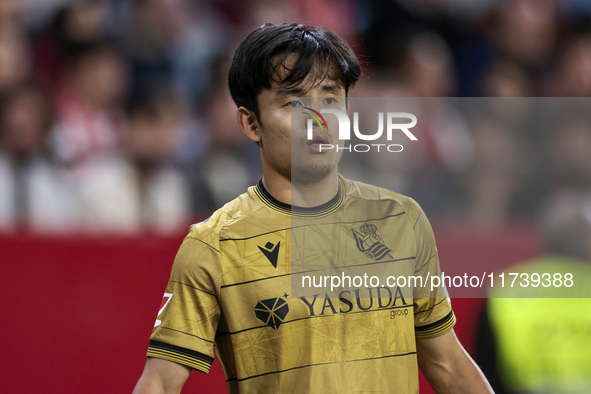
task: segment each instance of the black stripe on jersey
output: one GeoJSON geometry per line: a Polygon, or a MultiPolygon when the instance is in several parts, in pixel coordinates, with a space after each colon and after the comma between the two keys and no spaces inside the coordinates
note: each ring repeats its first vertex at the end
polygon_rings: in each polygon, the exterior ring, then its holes
{"type": "Polygon", "coordinates": [[[292,228],[305,227],[303,226],[294,227],[296,226],[293,227],[289,227],[283,228],[268,232],[259,234],[253,236],[242,238],[221,238],[220,237],[219,242],[230,241],[240,241],[247,240],[255,238],[262,236],[279,232],[294,229],[292,228]]]}
{"type": "Polygon", "coordinates": [[[430,338],[435,337],[444,333],[448,331],[455,325],[456,321],[455,315],[452,315],[450,320],[448,320],[443,324],[439,326],[428,331],[420,331],[422,332],[415,331],[415,336],[418,338],[430,338]]]}
{"type": "MultiPolygon", "coordinates": [[[[413,308],[413,305],[409,305],[399,306],[394,306],[385,308],[369,310],[366,311],[348,312],[345,314],[350,315],[361,313],[367,313],[383,311],[388,310],[400,309],[413,308]]],[[[216,339],[219,337],[227,335],[233,335],[253,330],[270,327],[267,324],[259,326],[248,328],[233,332],[223,332],[216,335],[216,339]]],[[[285,321],[281,324],[284,325],[294,322],[308,319],[325,318],[337,316],[340,314],[334,315],[319,315],[311,316],[285,321]]]]}
{"type": "Polygon", "coordinates": [[[154,340],[150,340],[149,348],[166,350],[175,353],[186,356],[204,362],[208,363],[210,365],[212,364],[214,359],[211,357],[202,353],[188,349],[169,344],[154,340]]]}
{"type": "Polygon", "coordinates": [[[214,247],[203,241],[197,238],[193,237],[191,237],[187,236],[188,239],[195,240],[200,242],[208,246],[217,252],[220,253],[220,251],[214,247]]]}
{"type": "Polygon", "coordinates": [[[413,227],[413,231],[414,230],[421,216],[422,212],[419,212],[419,216],[418,216],[416,221],[413,227]]]}
{"type": "Polygon", "coordinates": [[[213,344],[214,342],[210,340],[205,339],[192,334],[187,333],[183,331],[176,330],[168,327],[163,326],[159,326],[159,328],[165,329],[183,334],[188,335],[193,337],[213,344]]]}
{"type": "Polygon", "coordinates": [[[192,285],[177,281],[171,280],[170,281],[170,282],[177,283],[181,285],[187,286],[204,293],[215,297],[215,294],[205,291],[192,285]]]}
{"type": "Polygon", "coordinates": [[[368,222],[384,220],[390,218],[401,216],[407,214],[404,211],[399,213],[386,216],[379,218],[368,219],[364,220],[348,221],[333,222],[321,223],[314,223],[309,225],[305,225],[295,226],[283,228],[268,232],[259,234],[253,236],[241,238],[220,238],[218,242],[231,241],[241,241],[248,240],[262,236],[279,232],[313,225],[316,226],[343,224],[368,223],[368,222]]]}
{"type": "Polygon", "coordinates": [[[225,214],[231,218],[235,220],[237,219],[232,216],[227,212],[221,210],[219,211],[225,214]]]}
{"type": "Polygon", "coordinates": [[[427,332],[436,330],[442,326],[446,325],[446,324],[454,319],[454,315],[453,311],[450,311],[450,313],[441,319],[433,323],[423,326],[415,327],[415,332],[418,336],[422,333],[426,333],[427,332]]]}
{"type": "MultiPolygon", "coordinates": [[[[286,372],[298,369],[312,367],[328,365],[334,364],[338,364],[341,362],[330,362],[328,363],[322,363],[299,366],[278,371],[274,371],[242,378],[235,378],[227,379],[226,382],[235,381],[242,382],[251,379],[269,375],[273,374],[286,372]]],[[[409,353],[389,355],[385,356],[364,359],[350,360],[344,362],[354,362],[367,361],[386,358],[407,356],[416,354],[416,352],[409,352],[409,353]]]]}
{"type": "Polygon", "coordinates": [[[172,361],[179,364],[184,365],[190,368],[207,374],[211,368],[211,364],[200,360],[189,357],[179,353],[174,352],[160,348],[149,347],[147,352],[147,356],[172,361]]]}
{"type": "MultiPolygon", "coordinates": [[[[220,287],[221,289],[235,286],[247,284],[264,280],[273,279],[287,276],[304,274],[307,273],[322,271],[325,271],[329,268],[325,268],[321,269],[311,270],[299,272],[266,277],[252,280],[243,282],[235,283],[224,285],[220,287]]],[[[340,268],[345,269],[354,267],[358,267],[372,265],[389,263],[415,259],[417,257],[413,256],[414,257],[409,257],[400,259],[392,260],[381,261],[363,264],[353,265],[341,267],[332,267],[329,269],[336,269],[340,268]]]]}
{"type": "MultiPolygon", "coordinates": [[[[273,276],[262,278],[252,280],[244,282],[235,283],[221,286],[220,289],[222,289],[235,286],[247,284],[256,282],[269,279],[274,279],[282,277],[289,276],[293,275],[293,273],[287,273],[289,274],[285,274],[273,276]]],[[[308,271],[304,273],[311,272],[312,271],[308,271]]]]}

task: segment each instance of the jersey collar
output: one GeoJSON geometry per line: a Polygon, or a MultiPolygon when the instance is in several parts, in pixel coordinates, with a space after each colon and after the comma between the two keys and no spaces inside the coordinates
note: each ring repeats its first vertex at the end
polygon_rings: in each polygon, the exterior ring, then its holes
{"type": "Polygon", "coordinates": [[[344,181],[339,174],[338,181],[338,192],[331,200],[321,205],[314,207],[303,207],[295,206],[281,202],[274,198],[266,189],[263,184],[261,179],[255,187],[254,185],[254,191],[258,198],[268,207],[276,211],[281,213],[299,217],[322,217],[327,216],[336,211],[343,202],[345,193],[344,190],[345,188],[344,181]]]}

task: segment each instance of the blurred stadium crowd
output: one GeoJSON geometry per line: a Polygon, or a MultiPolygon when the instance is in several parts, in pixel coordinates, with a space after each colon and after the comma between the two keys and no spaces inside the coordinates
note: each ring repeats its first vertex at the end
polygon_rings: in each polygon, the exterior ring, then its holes
{"type": "MultiPolygon", "coordinates": [[[[261,173],[257,147],[241,135],[234,117],[235,109],[227,88],[227,71],[235,45],[251,30],[265,22],[303,22],[330,28],[350,42],[366,64],[363,78],[352,95],[372,97],[410,96],[415,97],[588,97],[591,93],[591,2],[568,0],[247,0],[0,0],[0,232],[168,234],[186,230],[186,225],[203,218],[259,180],[261,173]]],[[[563,187],[591,188],[591,130],[586,122],[576,122],[538,132],[520,132],[520,128],[470,122],[471,126],[429,136],[426,148],[410,163],[399,163],[385,171],[397,173],[396,191],[414,196],[430,215],[459,217],[480,227],[498,228],[515,217],[531,217],[541,196],[563,187]]],[[[502,120],[508,113],[500,111],[497,118],[502,120]]]]}

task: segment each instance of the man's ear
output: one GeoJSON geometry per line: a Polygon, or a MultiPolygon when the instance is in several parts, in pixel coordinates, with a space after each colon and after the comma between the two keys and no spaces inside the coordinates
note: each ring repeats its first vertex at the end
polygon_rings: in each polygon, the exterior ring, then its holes
{"type": "Polygon", "coordinates": [[[255,115],[253,112],[242,106],[238,108],[237,113],[237,121],[244,135],[251,140],[259,144],[261,139],[259,125],[255,115]]]}

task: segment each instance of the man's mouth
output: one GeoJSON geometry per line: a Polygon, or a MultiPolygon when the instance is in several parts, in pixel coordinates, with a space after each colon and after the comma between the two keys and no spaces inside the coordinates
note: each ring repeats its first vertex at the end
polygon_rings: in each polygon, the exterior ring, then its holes
{"type": "Polygon", "coordinates": [[[315,137],[314,135],[312,140],[307,141],[307,144],[308,148],[314,152],[319,152],[326,151],[328,147],[331,143],[329,137],[325,135],[316,135],[315,137]]]}

